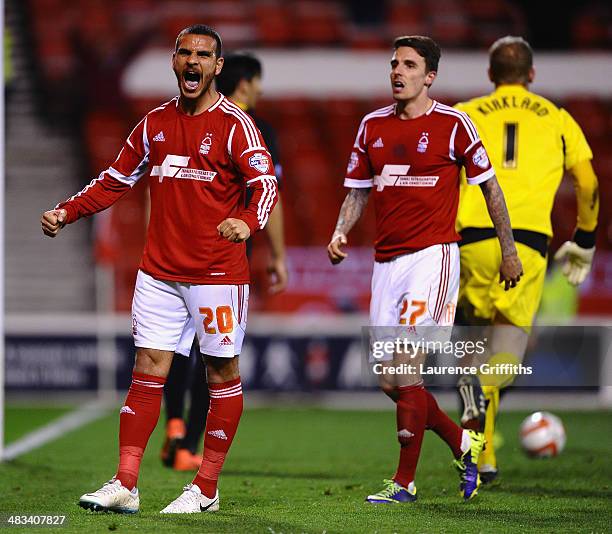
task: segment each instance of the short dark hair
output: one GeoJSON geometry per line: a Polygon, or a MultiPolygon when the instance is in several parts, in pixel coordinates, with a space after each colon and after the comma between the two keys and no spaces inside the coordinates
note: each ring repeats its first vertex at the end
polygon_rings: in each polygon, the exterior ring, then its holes
{"type": "Polygon", "coordinates": [[[185,35],[189,34],[204,35],[214,38],[216,43],[216,47],[215,54],[217,58],[221,57],[222,53],[222,41],[220,35],[212,28],[206,25],[202,24],[196,24],[187,27],[182,30],[177,36],[175,44],[175,52],[178,51],[179,43],[180,39],[185,35]]]}
{"type": "Polygon", "coordinates": [[[495,41],[489,50],[489,62],[491,77],[492,81],[496,84],[509,83],[526,83],[528,80],[529,72],[533,65],[533,52],[531,47],[528,42],[519,36],[506,36],[495,41]]]}
{"type": "Polygon", "coordinates": [[[417,51],[418,54],[425,59],[426,68],[428,72],[433,71],[438,71],[438,66],[441,55],[440,49],[437,43],[432,39],[426,36],[414,35],[410,36],[400,36],[395,39],[393,45],[395,50],[401,47],[410,47],[417,51]]]}
{"type": "Polygon", "coordinates": [[[229,54],[224,58],[224,63],[223,68],[220,74],[216,76],[216,86],[217,90],[226,96],[232,95],[235,91],[240,81],[244,79],[250,82],[254,77],[262,75],[262,65],[259,59],[248,53],[242,51],[229,54]]]}

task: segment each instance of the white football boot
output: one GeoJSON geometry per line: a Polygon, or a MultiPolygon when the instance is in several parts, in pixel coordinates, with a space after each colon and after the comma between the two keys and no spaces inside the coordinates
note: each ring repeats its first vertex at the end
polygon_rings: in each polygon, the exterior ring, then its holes
{"type": "Polygon", "coordinates": [[[200,488],[194,484],[189,484],[183,488],[183,493],[176,499],[163,509],[160,513],[164,514],[175,513],[188,513],[213,512],[219,510],[219,493],[217,489],[215,496],[211,499],[202,494],[200,488]]]}
{"type": "Polygon", "coordinates": [[[131,491],[124,487],[119,480],[113,477],[110,481],[106,482],[100,489],[94,492],[82,495],[79,501],[79,506],[83,508],[96,512],[103,512],[128,513],[130,514],[139,512],[139,494],[136,487],[131,491]]]}

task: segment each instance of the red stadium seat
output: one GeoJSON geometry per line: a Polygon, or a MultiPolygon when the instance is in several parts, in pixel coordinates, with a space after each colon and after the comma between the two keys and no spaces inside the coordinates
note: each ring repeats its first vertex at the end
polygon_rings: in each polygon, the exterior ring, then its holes
{"type": "Polygon", "coordinates": [[[293,19],[291,11],[288,5],[272,0],[258,1],[255,7],[254,15],[257,34],[257,38],[262,45],[269,46],[278,46],[286,44],[292,41],[293,35],[293,19]]]}
{"type": "Polygon", "coordinates": [[[302,44],[314,46],[337,44],[343,40],[345,24],[344,23],[345,15],[339,2],[333,1],[310,0],[297,2],[294,9],[294,31],[295,39],[302,44]]]}
{"type": "Polygon", "coordinates": [[[85,127],[85,139],[91,167],[91,171],[95,176],[114,162],[129,132],[122,117],[118,116],[114,116],[108,113],[92,113],[87,117],[85,127]]]}
{"type": "Polygon", "coordinates": [[[429,30],[439,44],[443,46],[465,46],[469,41],[471,34],[471,30],[468,16],[459,4],[452,0],[444,0],[436,3],[435,9],[430,12],[428,17],[430,25],[429,30]]]}
{"type": "MultiPolygon", "coordinates": [[[[594,169],[599,178],[600,184],[600,192],[602,196],[605,191],[612,193],[612,153],[610,150],[610,145],[609,138],[604,138],[589,142],[594,155],[593,162],[592,161],[594,169]]],[[[612,197],[609,197],[609,204],[604,204],[607,206],[612,205],[612,197]]]]}
{"type": "Polygon", "coordinates": [[[354,142],[360,121],[363,116],[359,101],[355,100],[332,100],[326,102],[324,107],[328,117],[328,124],[325,130],[327,137],[327,144],[331,155],[340,160],[344,166],[351,148],[354,142]]]}
{"type": "Polygon", "coordinates": [[[161,99],[157,97],[151,98],[135,98],[130,100],[130,117],[129,122],[132,126],[142,119],[146,114],[160,105],[164,99],[161,99]]]}
{"type": "Polygon", "coordinates": [[[589,6],[587,3],[584,7],[585,11],[577,16],[572,21],[572,25],[571,30],[573,45],[579,48],[609,48],[612,44],[612,37],[609,30],[610,24],[610,10],[603,6],[595,5],[589,6]]]}
{"type": "Polygon", "coordinates": [[[589,141],[594,141],[605,137],[608,132],[608,119],[609,113],[603,101],[595,98],[577,98],[565,100],[564,106],[582,128],[586,136],[589,141]]]}
{"type": "Polygon", "coordinates": [[[387,23],[391,39],[396,36],[403,35],[428,35],[428,25],[426,19],[426,12],[424,3],[420,0],[392,0],[389,4],[387,15],[387,23]]]}
{"type": "Polygon", "coordinates": [[[65,35],[57,35],[52,38],[47,38],[41,45],[39,56],[41,60],[44,76],[46,80],[51,82],[58,81],[63,81],[69,78],[74,68],[74,57],[72,53],[72,49],[65,35]]]}
{"type": "Polygon", "coordinates": [[[488,47],[499,37],[505,35],[524,35],[526,32],[525,20],[521,10],[514,4],[506,0],[491,0],[486,2],[482,2],[477,0],[467,0],[465,4],[466,13],[468,14],[470,23],[470,35],[463,43],[468,44],[488,47]]]}

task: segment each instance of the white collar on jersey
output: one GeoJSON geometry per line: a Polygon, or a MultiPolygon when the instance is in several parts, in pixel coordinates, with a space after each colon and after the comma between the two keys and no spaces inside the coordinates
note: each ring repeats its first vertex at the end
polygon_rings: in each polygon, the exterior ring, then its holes
{"type": "MultiPolygon", "coordinates": [[[[217,92],[219,97],[217,101],[210,107],[205,111],[211,112],[219,106],[225,98],[225,96],[221,93],[217,92]]],[[[179,106],[180,96],[177,96],[175,105],[178,109],[179,106]]]]}

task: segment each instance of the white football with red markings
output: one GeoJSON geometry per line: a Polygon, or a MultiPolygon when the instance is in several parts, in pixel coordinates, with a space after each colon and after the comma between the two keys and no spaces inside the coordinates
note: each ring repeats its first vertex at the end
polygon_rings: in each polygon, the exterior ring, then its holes
{"type": "Polygon", "coordinates": [[[520,432],[519,436],[522,448],[528,456],[535,458],[546,458],[556,456],[562,452],[566,442],[566,433],[561,419],[551,413],[545,412],[535,412],[523,420],[520,428],[520,432]]]}

